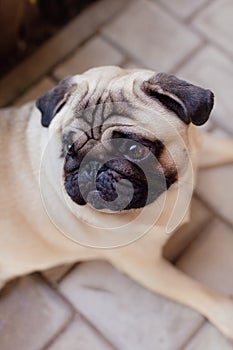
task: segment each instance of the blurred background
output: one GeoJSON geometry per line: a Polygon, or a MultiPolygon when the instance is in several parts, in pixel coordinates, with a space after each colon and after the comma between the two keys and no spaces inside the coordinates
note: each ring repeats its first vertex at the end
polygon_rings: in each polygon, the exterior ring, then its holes
{"type": "Polygon", "coordinates": [[[40,45],[46,40],[53,35],[63,26],[86,7],[95,0],[39,0],[10,0],[1,0],[0,6],[0,28],[4,29],[4,35],[1,35],[0,44],[0,54],[1,60],[0,71],[0,75],[2,75],[23,59],[29,55],[40,45]]]}
{"type": "MultiPolygon", "coordinates": [[[[213,90],[215,94],[215,106],[210,120],[203,128],[222,137],[233,134],[233,88],[233,0],[227,0],[69,0],[0,0],[0,26],[1,30],[0,45],[0,106],[18,106],[37,97],[55,85],[67,75],[80,73],[92,67],[103,65],[119,65],[126,68],[142,67],[174,74],[187,80],[213,90]]],[[[128,350],[214,350],[218,349],[232,350],[233,346],[211,325],[200,314],[148,291],[104,262],[90,262],[60,267],[18,279],[8,284],[0,294],[0,350],[7,350],[103,350],[107,349],[128,350]]],[[[233,165],[226,166],[200,171],[192,206],[192,219],[190,224],[180,229],[170,240],[164,250],[164,255],[181,270],[219,291],[233,295],[233,254],[233,190],[232,183],[233,165]]]]}

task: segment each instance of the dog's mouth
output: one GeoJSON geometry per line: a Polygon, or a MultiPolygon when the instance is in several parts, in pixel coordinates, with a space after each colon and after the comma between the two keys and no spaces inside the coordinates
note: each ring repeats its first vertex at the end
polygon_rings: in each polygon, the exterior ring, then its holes
{"type": "Polygon", "coordinates": [[[97,210],[103,210],[107,209],[114,212],[118,211],[142,208],[156,200],[171,184],[166,179],[160,168],[155,170],[153,169],[148,170],[146,174],[139,166],[132,164],[127,160],[123,159],[118,160],[114,159],[103,165],[97,161],[92,161],[88,163],[82,168],[70,173],[66,173],[65,178],[65,187],[68,194],[74,202],[80,205],[89,204],[97,210]]]}
{"type": "MultiPolygon", "coordinates": [[[[145,204],[148,192],[148,188],[146,180],[143,173],[138,169],[134,177],[129,178],[123,173],[116,169],[117,168],[116,164],[121,163],[121,167],[124,161],[113,160],[101,166],[96,171],[96,176],[88,184],[83,181],[80,181],[80,190],[85,196],[86,202],[90,204],[95,208],[100,210],[105,209],[116,211],[127,210],[127,209],[143,207],[145,204]],[[142,195],[138,197],[138,191],[140,187],[142,195]]],[[[98,167],[98,163],[94,165],[90,164],[91,167],[96,166],[98,167]]]]}

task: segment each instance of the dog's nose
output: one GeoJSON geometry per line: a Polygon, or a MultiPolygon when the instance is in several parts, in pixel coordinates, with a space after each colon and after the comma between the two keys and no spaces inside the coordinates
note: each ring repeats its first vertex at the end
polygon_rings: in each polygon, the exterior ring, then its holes
{"type": "Polygon", "coordinates": [[[91,181],[91,182],[96,180],[97,174],[101,167],[102,167],[102,163],[96,160],[92,160],[94,161],[90,161],[85,164],[82,164],[79,170],[80,176],[80,181],[82,177],[86,179],[86,181],[91,181]]]}
{"type": "Polygon", "coordinates": [[[98,161],[94,160],[81,165],[80,169],[79,170],[79,187],[81,192],[85,199],[86,199],[87,196],[89,192],[96,190],[96,183],[97,175],[103,164],[98,161]]]}
{"type": "Polygon", "coordinates": [[[102,209],[106,208],[106,204],[104,200],[101,198],[99,189],[97,189],[97,185],[98,179],[101,175],[106,169],[105,165],[99,161],[93,160],[94,161],[90,161],[83,166],[84,167],[79,170],[79,188],[81,193],[83,197],[86,202],[91,204],[94,208],[98,209],[102,209]]]}

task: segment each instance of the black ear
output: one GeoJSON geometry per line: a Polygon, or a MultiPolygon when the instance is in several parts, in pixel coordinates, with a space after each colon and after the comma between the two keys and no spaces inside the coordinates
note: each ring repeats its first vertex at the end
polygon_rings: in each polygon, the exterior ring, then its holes
{"type": "Polygon", "coordinates": [[[41,111],[42,116],[41,120],[41,124],[45,127],[48,127],[51,121],[54,117],[61,109],[65,104],[69,97],[73,86],[71,82],[72,78],[73,77],[69,76],[61,81],[57,86],[50,90],[42,96],[37,99],[36,104],[37,108],[41,111]]]}
{"type": "Polygon", "coordinates": [[[154,97],[170,110],[176,113],[184,122],[188,124],[191,122],[196,125],[203,125],[208,119],[214,103],[214,94],[209,90],[204,89],[198,86],[193,85],[172,75],[164,73],[158,73],[147,81],[143,83],[142,89],[150,96],[154,97]]]}

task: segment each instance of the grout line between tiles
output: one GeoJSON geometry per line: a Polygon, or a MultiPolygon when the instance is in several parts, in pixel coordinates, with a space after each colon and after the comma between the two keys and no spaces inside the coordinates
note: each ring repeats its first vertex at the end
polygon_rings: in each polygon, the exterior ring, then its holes
{"type": "Polygon", "coordinates": [[[193,338],[197,335],[204,325],[208,323],[208,321],[203,315],[203,320],[201,321],[199,326],[196,329],[186,340],[187,341],[184,341],[183,345],[178,349],[176,350],[185,350],[193,338]]]}

